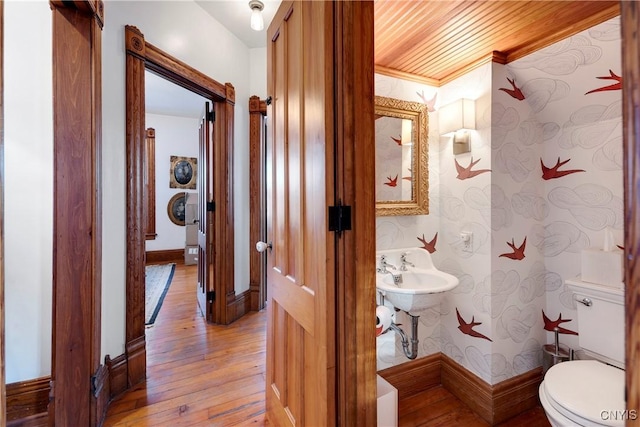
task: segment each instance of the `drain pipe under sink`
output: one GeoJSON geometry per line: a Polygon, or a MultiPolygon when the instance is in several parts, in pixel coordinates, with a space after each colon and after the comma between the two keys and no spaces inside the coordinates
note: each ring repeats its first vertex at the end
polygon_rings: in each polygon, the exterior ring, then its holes
{"type": "Polygon", "coordinates": [[[396,324],[392,322],[389,328],[399,333],[400,335],[404,353],[406,357],[410,359],[414,359],[417,357],[418,349],[418,345],[419,341],[417,337],[418,333],[418,322],[419,316],[414,316],[408,313],[411,319],[411,350],[409,350],[409,340],[405,332],[396,324]]]}

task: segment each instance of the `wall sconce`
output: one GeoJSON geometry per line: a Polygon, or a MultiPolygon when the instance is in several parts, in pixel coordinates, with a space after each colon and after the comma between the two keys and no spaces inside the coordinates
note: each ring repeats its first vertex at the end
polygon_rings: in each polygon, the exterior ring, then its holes
{"type": "Polygon", "coordinates": [[[259,0],[249,0],[249,6],[252,11],[251,19],[250,24],[251,28],[256,31],[261,31],[264,27],[264,23],[262,15],[262,11],[264,8],[264,4],[259,0]]]}
{"type": "Polygon", "coordinates": [[[470,135],[468,130],[475,130],[476,126],[475,115],[475,101],[466,99],[460,99],[452,103],[446,105],[439,108],[439,126],[441,135],[448,135],[453,133],[453,154],[455,155],[470,152],[470,135]]]}

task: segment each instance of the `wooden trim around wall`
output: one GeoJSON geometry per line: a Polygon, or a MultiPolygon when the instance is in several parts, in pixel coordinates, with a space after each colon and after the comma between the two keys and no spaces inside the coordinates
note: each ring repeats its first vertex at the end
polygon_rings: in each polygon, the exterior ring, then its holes
{"type": "Polygon", "coordinates": [[[27,417],[12,421],[8,421],[6,425],[8,427],[49,427],[48,416],[48,412],[43,413],[27,417]]]}
{"type": "Polygon", "coordinates": [[[378,374],[386,380],[398,390],[398,398],[402,399],[436,386],[441,385],[441,353],[432,355],[417,359],[379,371],[378,374]]]}
{"type": "Polygon", "coordinates": [[[107,411],[110,399],[110,386],[109,379],[110,381],[109,368],[105,365],[100,365],[96,373],[92,378],[92,386],[91,388],[94,408],[92,412],[96,414],[96,421],[95,425],[101,425],[106,416],[107,411]]]}
{"type": "Polygon", "coordinates": [[[215,295],[224,295],[226,298],[216,298],[213,303],[212,323],[229,325],[233,320],[230,316],[231,311],[229,306],[235,299],[234,268],[235,264],[233,244],[234,240],[234,190],[233,186],[234,128],[235,88],[229,83],[225,83],[225,98],[223,102],[214,102],[214,110],[217,118],[214,124],[214,141],[225,142],[229,143],[215,143],[213,148],[214,152],[213,162],[208,173],[213,176],[213,195],[215,204],[213,229],[213,257],[207,257],[208,267],[212,273],[207,276],[212,277],[215,295]]]}
{"type": "Polygon", "coordinates": [[[105,358],[105,364],[107,367],[109,374],[109,398],[111,399],[124,393],[127,389],[127,379],[128,361],[125,353],[113,359],[112,360],[108,354],[105,358]]]}
{"type": "Polygon", "coordinates": [[[238,319],[251,310],[251,290],[247,290],[238,295],[234,294],[232,299],[227,302],[227,318],[229,323],[233,322],[238,319]]]}
{"type": "Polygon", "coordinates": [[[212,271],[212,284],[206,284],[207,289],[213,288],[217,296],[213,322],[227,325],[227,306],[217,307],[228,300],[228,295],[234,293],[234,282],[233,247],[234,243],[233,176],[234,115],[235,89],[230,83],[221,84],[146,41],[141,31],[137,27],[126,25],[124,31],[126,58],[126,179],[127,225],[126,319],[125,346],[128,358],[128,386],[144,381],[146,374],[146,349],[144,315],[144,277],[145,259],[144,174],[145,102],[145,70],[152,71],[161,77],[212,101],[217,116],[214,125],[216,157],[208,171],[198,171],[209,175],[215,184],[212,200],[207,201],[215,204],[212,255],[207,261],[212,271]]]}
{"type": "MultiPolygon", "coordinates": [[[[640,355],[640,223],[640,194],[638,190],[640,183],[640,123],[638,119],[640,108],[640,92],[637,85],[640,80],[640,37],[638,33],[640,22],[640,3],[622,1],[620,5],[621,9],[622,65],[623,136],[624,201],[625,223],[624,227],[625,277],[626,345],[626,409],[637,411],[640,407],[640,367],[637,362],[640,355]]],[[[628,420],[626,425],[637,425],[637,421],[628,420]]]]}
{"type": "Polygon", "coordinates": [[[342,425],[375,425],[377,392],[376,369],[376,341],[374,328],[370,324],[375,317],[375,251],[375,216],[374,171],[371,165],[375,163],[374,118],[374,54],[373,50],[374,20],[374,2],[333,2],[334,23],[332,30],[324,29],[327,36],[333,31],[332,52],[319,53],[326,58],[333,54],[333,67],[327,67],[324,85],[333,86],[333,117],[326,116],[328,142],[333,131],[334,148],[326,147],[327,163],[334,162],[333,178],[327,177],[327,204],[352,206],[352,229],[344,233],[336,232],[334,252],[328,252],[335,265],[335,311],[336,327],[335,338],[337,418],[342,425]]]}
{"type": "Polygon", "coordinates": [[[51,376],[38,378],[9,384],[6,385],[6,395],[7,399],[6,416],[7,421],[11,426],[11,422],[31,417],[44,418],[45,424],[48,418],[48,410],[51,376]]]}
{"type": "Polygon", "coordinates": [[[441,385],[455,396],[491,425],[496,425],[532,408],[539,405],[538,389],[543,377],[542,368],[538,368],[491,386],[447,356],[441,353],[428,356],[411,361],[379,371],[378,374],[384,378],[398,390],[398,399],[406,398],[433,387],[441,385]]]}
{"type": "MultiPolygon", "coordinates": [[[[6,414],[8,427],[48,426],[48,410],[51,388],[51,376],[38,378],[6,385],[7,397],[7,407],[6,414]]],[[[100,365],[98,369],[92,378],[92,396],[95,403],[94,411],[97,416],[97,421],[95,425],[101,425],[105,418],[110,401],[127,390],[127,356],[123,354],[112,359],[107,354],[104,365],[100,365]]]]}
{"type": "Polygon", "coordinates": [[[266,297],[266,253],[260,253],[254,249],[256,242],[265,240],[265,217],[266,213],[264,171],[265,162],[264,125],[266,113],[266,101],[260,100],[258,96],[251,96],[249,100],[249,174],[250,223],[249,238],[250,242],[249,269],[250,306],[252,311],[259,311],[265,307],[266,297]]]}
{"type": "Polygon", "coordinates": [[[504,381],[497,384],[492,387],[493,413],[493,423],[500,423],[513,417],[540,404],[539,399],[539,387],[543,379],[542,368],[540,367],[504,381]]]}
{"type": "Polygon", "coordinates": [[[442,367],[442,386],[457,397],[491,425],[497,424],[534,407],[539,404],[538,393],[539,386],[542,381],[542,368],[538,368],[509,379],[492,386],[481,379],[446,355],[441,355],[442,367]]]}
{"type": "Polygon", "coordinates": [[[102,178],[101,174],[102,130],[102,81],[101,77],[103,5],[101,0],[83,0],[79,1],[54,1],[50,3],[52,12],[53,100],[53,245],[51,398],[48,409],[51,425],[67,426],[96,425],[99,416],[95,411],[98,405],[89,391],[94,376],[100,366],[101,328],[102,226],[102,178]]]}
{"type": "Polygon", "coordinates": [[[485,420],[490,423],[493,417],[492,412],[493,402],[492,404],[491,386],[446,355],[442,355],[442,383],[443,387],[452,393],[477,414],[485,420]]]}
{"type": "Polygon", "coordinates": [[[153,251],[146,251],[146,265],[169,262],[184,263],[184,256],[185,252],[184,247],[180,249],[173,249],[153,251]]]}
{"type": "Polygon", "coordinates": [[[150,127],[145,130],[145,158],[144,191],[143,197],[145,209],[145,240],[155,240],[157,236],[156,229],[156,178],[155,155],[155,129],[150,127]]]}

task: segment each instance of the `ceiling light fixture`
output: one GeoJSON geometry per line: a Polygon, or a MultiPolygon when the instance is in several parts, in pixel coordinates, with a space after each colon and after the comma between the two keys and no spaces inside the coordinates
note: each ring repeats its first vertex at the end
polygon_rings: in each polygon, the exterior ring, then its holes
{"type": "Polygon", "coordinates": [[[262,15],[262,11],[264,7],[263,1],[258,0],[249,0],[249,6],[252,11],[251,19],[251,23],[250,25],[253,30],[257,31],[261,31],[264,27],[264,23],[262,15]]]}

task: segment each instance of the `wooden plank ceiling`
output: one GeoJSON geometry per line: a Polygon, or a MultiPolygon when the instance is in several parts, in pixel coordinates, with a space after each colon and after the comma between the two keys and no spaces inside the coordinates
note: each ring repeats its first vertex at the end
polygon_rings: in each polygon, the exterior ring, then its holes
{"type": "Polygon", "coordinates": [[[375,0],[375,56],[376,72],[393,76],[415,80],[439,86],[492,59],[502,63],[508,63],[574,34],[619,15],[619,3],[615,1],[576,1],[572,0],[556,1],[528,1],[524,0],[508,1],[433,0],[418,1],[375,0]]]}

